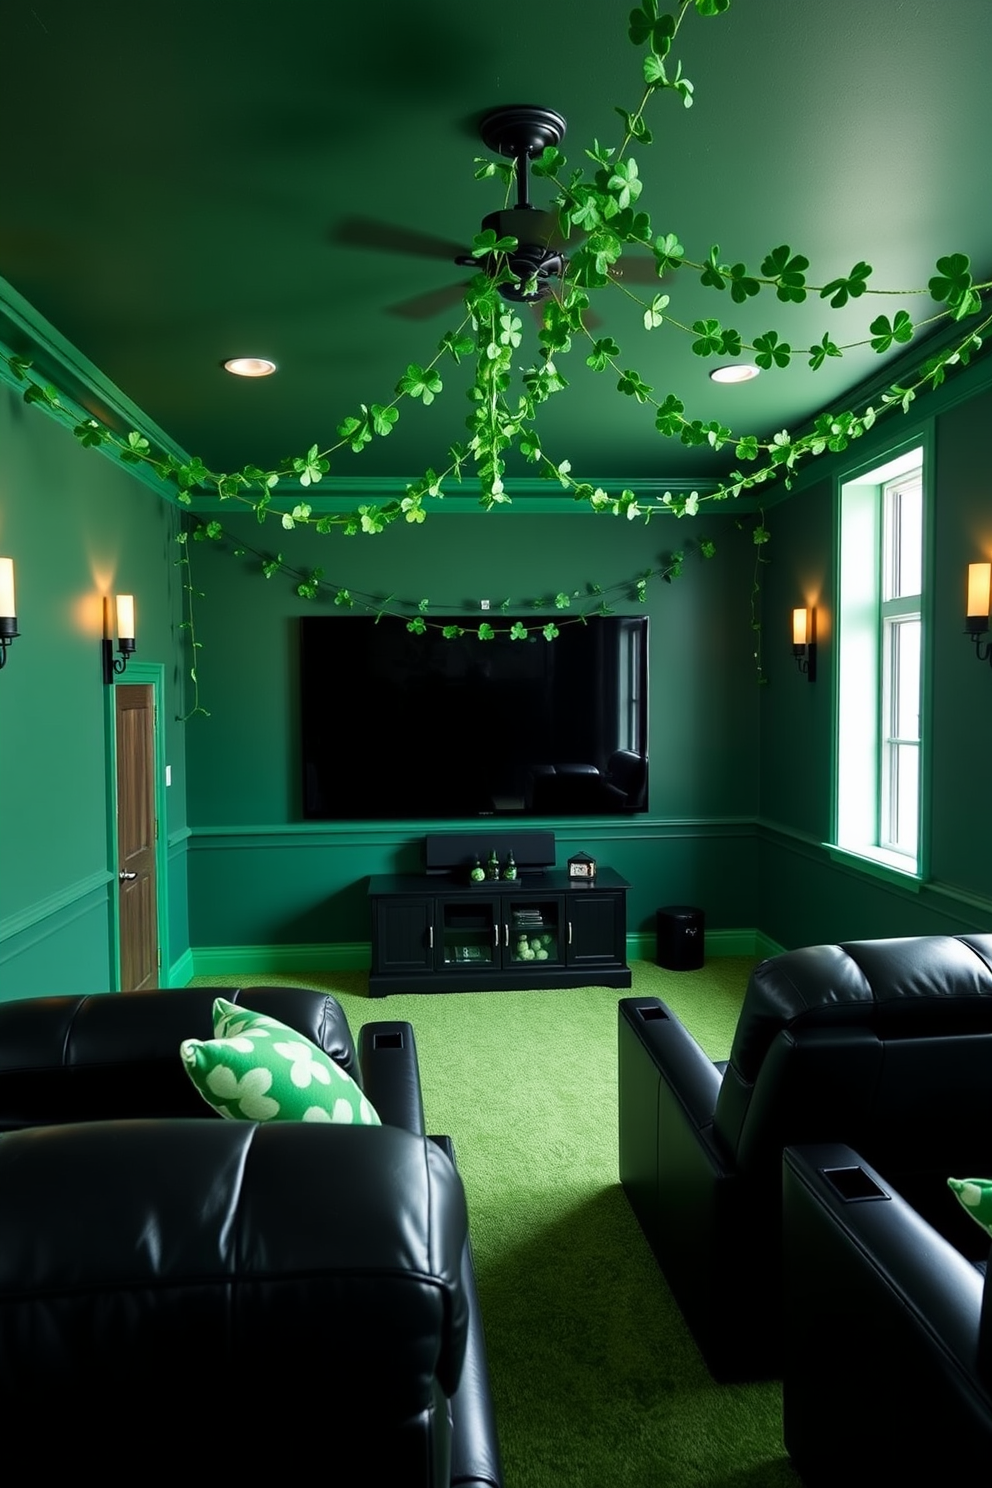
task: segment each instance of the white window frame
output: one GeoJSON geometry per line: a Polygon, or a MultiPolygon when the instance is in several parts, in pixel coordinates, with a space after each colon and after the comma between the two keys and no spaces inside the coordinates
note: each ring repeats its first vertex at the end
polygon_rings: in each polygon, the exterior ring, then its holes
{"type": "Polygon", "coordinates": [[[884,459],[840,477],[837,484],[836,624],[834,801],[831,855],[879,876],[918,885],[926,875],[928,842],[926,758],[929,709],[928,584],[931,512],[929,485],[932,464],[929,432],[916,437],[884,459]],[[893,540],[893,515],[899,511],[898,496],[918,469],[921,473],[921,592],[901,593],[905,585],[897,580],[899,544],[893,540]],[[898,679],[892,680],[896,646],[908,638],[900,626],[919,621],[919,728],[900,736],[896,726],[900,702],[898,679]],[[909,785],[915,798],[914,821],[907,822],[898,797],[909,785]],[[905,750],[916,750],[915,772],[905,750]]]}

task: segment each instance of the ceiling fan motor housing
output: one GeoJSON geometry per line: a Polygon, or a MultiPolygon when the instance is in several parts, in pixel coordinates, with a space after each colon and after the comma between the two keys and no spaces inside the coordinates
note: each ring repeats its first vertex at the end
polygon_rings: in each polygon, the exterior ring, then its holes
{"type": "MultiPolygon", "coordinates": [[[[518,207],[490,213],[483,221],[483,229],[492,228],[498,238],[515,237],[519,245],[505,256],[507,265],[520,282],[499,284],[500,295],[508,301],[530,303],[547,297],[551,293],[550,278],[561,278],[566,260],[558,248],[550,246],[549,240],[557,229],[557,214],[538,211],[531,207],[518,207]],[[526,293],[528,283],[533,287],[526,293]]],[[[492,275],[496,272],[495,255],[483,262],[484,271],[492,275]]]]}
{"type": "MultiPolygon", "coordinates": [[[[566,263],[561,247],[561,237],[557,212],[536,210],[529,202],[527,184],[527,160],[543,151],[546,146],[558,144],[565,133],[565,120],[554,111],[536,105],[512,105],[495,109],[481,119],[479,127],[481,138],[490,149],[514,158],[517,165],[518,200],[515,206],[487,214],[482,223],[482,230],[492,229],[498,239],[509,237],[517,239],[517,247],[507,253],[504,260],[517,280],[498,285],[502,298],[515,303],[534,303],[547,298],[551,292],[550,279],[562,277],[566,263]]],[[[457,264],[475,267],[492,278],[497,275],[502,255],[492,254],[478,260],[469,255],[460,255],[457,264]]]]}

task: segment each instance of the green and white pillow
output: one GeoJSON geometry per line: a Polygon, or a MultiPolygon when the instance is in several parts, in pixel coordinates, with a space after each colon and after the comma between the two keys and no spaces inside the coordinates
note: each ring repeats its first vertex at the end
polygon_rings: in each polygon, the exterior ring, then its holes
{"type": "Polygon", "coordinates": [[[185,1039],[180,1046],[180,1054],[189,1077],[206,1101],[224,1118],[257,1121],[303,1121],[348,1124],[381,1125],[378,1114],[350,1075],[306,1037],[277,1020],[218,998],[213,1005],[214,1040],[185,1039]]]}
{"type": "Polygon", "coordinates": [[[971,1218],[987,1233],[992,1237],[992,1179],[984,1179],[974,1178],[962,1179],[948,1178],[948,1185],[971,1218]]]}

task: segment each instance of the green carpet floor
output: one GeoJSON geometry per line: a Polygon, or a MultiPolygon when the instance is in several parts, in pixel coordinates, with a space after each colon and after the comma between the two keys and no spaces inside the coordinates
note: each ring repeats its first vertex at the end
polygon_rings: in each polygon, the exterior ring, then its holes
{"type": "MultiPolygon", "coordinates": [[[[395,996],[370,1000],[364,973],[197,978],[200,985],[295,984],[331,991],[342,1002],[353,1028],[382,1018],[410,1020],[416,1033],[429,1130],[451,1134],[466,1188],[507,1488],[799,1488],[781,1440],[781,1387],[775,1383],[726,1386],[712,1383],[619,1186],[617,1168],[616,1002],[632,993],[594,987],[576,990],[395,996]]],[[[663,996],[713,1058],[726,1058],[752,959],[724,957],[695,972],[672,972],[635,960],[633,994],[663,996]]]]}

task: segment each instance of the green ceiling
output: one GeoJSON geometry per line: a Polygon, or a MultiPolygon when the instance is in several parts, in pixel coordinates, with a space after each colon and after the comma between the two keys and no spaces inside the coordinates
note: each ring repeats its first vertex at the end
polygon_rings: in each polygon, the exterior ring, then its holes
{"type": "MultiPolygon", "coordinates": [[[[252,462],[265,466],[334,440],[337,424],[362,403],[387,402],[407,363],[429,361],[454,312],[413,320],[396,308],[468,277],[444,257],[355,246],[347,224],[362,219],[466,249],[503,189],[473,176],[479,113],[503,103],[538,102],[565,115],[564,153],[576,161],[593,140],[618,141],[617,105],[634,108],[641,92],[641,54],[627,41],[627,5],[580,0],[565,8],[506,0],[497,8],[446,0],[347,7],[290,0],[260,8],[228,0],[171,0],[170,5],[38,0],[9,10],[4,22],[4,124],[0,137],[0,276],[179,445],[221,471],[252,462]],[[232,379],[219,366],[230,354],[270,355],[279,375],[260,382],[232,379]]],[[[831,0],[736,0],[716,19],[688,15],[676,49],[697,92],[689,111],[670,93],[652,102],[653,145],[635,150],[654,230],[676,232],[690,255],[701,259],[718,243],[722,260],[754,267],[782,242],[811,259],[810,282],[825,283],[866,258],[879,288],[924,287],[940,254],[964,251],[980,276],[992,272],[988,114],[992,24],[988,0],[831,0]]],[[[864,349],[810,372],[804,357],[745,386],[720,390],[673,326],[644,334],[637,305],[612,289],[594,298],[601,324],[659,395],[678,393],[689,415],[762,435],[794,426],[879,370],[879,357],[864,349]]],[[[615,377],[591,373],[577,350],[559,364],[572,385],[541,417],[544,447],[585,479],[698,479],[727,468],[727,460],[658,436],[650,410],[613,393],[615,377]]],[[[796,345],[860,339],[874,315],[916,305],[902,298],[832,313],[816,296],[800,307],[779,305],[769,291],[739,308],[683,273],[671,287],[671,311],[687,322],[714,315],[751,337],[775,326],[796,345]]],[[[466,369],[445,363],[445,391],[431,408],[406,404],[394,434],[332,464],[336,480],[415,477],[464,435],[466,369]]],[[[536,331],[527,311],[520,365],[537,357],[536,331]]],[[[547,200],[546,184],[533,182],[534,202],[547,200]]]]}

